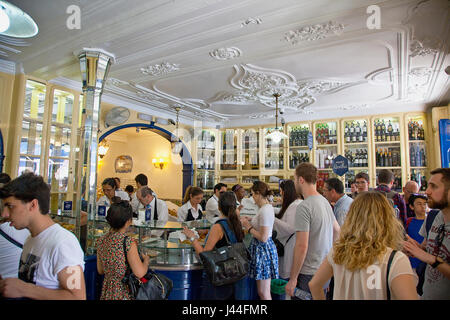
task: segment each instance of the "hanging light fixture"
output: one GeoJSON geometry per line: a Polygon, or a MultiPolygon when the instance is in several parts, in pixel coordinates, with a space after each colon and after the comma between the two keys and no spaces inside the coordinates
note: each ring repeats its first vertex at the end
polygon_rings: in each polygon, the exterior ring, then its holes
{"type": "Polygon", "coordinates": [[[176,107],[175,109],[177,113],[175,135],[172,135],[171,138],[172,153],[174,154],[178,154],[181,152],[183,145],[181,141],[181,138],[183,137],[178,137],[179,133],[178,131],[179,119],[179,112],[181,109],[180,107],[176,107]]]}
{"type": "Polygon", "coordinates": [[[6,1],[0,1],[0,35],[5,35],[10,37],[21,38],[27,38],[35,36],[38,32],[38,27],[34,20],[26,13],[19,8],[12,4],[6,1]]]}
{"type": "Polygon", "coordinates": [[[265,137],[267,139],[271,139],[274,143],[278,144],[282,139],[288,138],[288,136],[287,135],[283,133],[282,128],[279,129],[277,119],[278,121],[278,99],[281,95],[278,93],[274,93],[273,96],[275,97],[276,101],[276,115],[275,113],[276,121],[275,129],[269,130],[265,137]]]}
{"type": "Polygon", "coordinates": [[[98,152],[98,154],[101,160],[104,156],[105,156],[109,149],[109,145],[107,143],[106,138],[99,143],[98,152]]]}

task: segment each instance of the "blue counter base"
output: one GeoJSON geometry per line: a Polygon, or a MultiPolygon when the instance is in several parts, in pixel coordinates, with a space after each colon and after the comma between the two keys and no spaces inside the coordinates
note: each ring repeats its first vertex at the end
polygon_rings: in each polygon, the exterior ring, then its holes
{"type": "MultiPolygon", "coordinates": [[[[153,269],[157,272],[163,274],[168,277],[173,281],[173,290],[169,296],[169,300],[200,300],[203,288],[202,285],[202,269],[197,270],[175,271],[159,270],[155,268],[153,269]]],[[[86,286],[87,300],[99,300],[101,295],[101,291],[103,279],[97,272],[96,256],[85,256],[85,269],[84,273],[86,286]]],[[[249,297],[249,300],[258,300],[256,284],[254,279],[247,278],[242,284],[239,289],[244,291],[239,295],[249,297]]]]}

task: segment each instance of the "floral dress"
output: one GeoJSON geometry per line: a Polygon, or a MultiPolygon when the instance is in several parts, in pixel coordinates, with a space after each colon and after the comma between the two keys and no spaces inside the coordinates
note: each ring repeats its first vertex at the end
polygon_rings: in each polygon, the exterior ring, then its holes
{"type": "MultiPolygon", "coordinates": [[[[130,300],[132,299],[129,293],[128,287],[122,280],[125,274],[127,267],[125,260],[125,255],[123,247],[123,243],[125,236],[125,234],[117,232],[109,232],[109,233],[97,240],[97,258],[102,263],[104,271],[104,278],[101,296],[100,300],[130,300]]],[[[131,246],[131,238],[128,237],[126,241],[126,249],[128,253],[131,246]]]]}

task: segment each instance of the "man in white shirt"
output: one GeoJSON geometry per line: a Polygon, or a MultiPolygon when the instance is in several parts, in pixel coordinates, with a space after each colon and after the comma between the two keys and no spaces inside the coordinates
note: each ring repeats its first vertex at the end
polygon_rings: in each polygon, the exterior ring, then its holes
{"type": "Polygon", "coordinates": [[[2,223],[0,226],[0,275],[4,278],[18,278],[18,273],[19,263],[22,252],[23,245],[31,233],[26,229],[18,230],[11,226],[10,227],[10,223],[2,223]]]}
{"type": "Polygon", "coordinates": [[[75,235],[54,222],[49,216],[50,189],[41,176],[37,176],[33,173],[25,173],[11,182],[0,191],[0,198],[4,200],[4,209],[1,216],[8,219],[13,227],[19,230],[28,229],[31,235],[24,244],[19,267],[19,278],[0,278],[0,295],[7,298],[18,298],[22,297],[40,300],[44,299],[49,300],[86,300],[85,282],[83,273],[84,265],[84,254],[75,235]]]}
{"type": "Polygon", "coordinates": [[[165,201],[158,199],[153,195],[153,191],[149,188],[147,186],[143,186],[136,191],[137,198],[146,210],[150,210],[150,220],[167,221],[168,219],[168,208],[165,201]]]}
{"type": "MultiPolygon", "coordinates": [[[[135,217],[139,210],[140,210],[144,209],[143,205],[142,205],[137,197],[136,193],[133,194],[133,195],[130,203],[132,207],[133,212],[135,217]]],[[[148,180],[147,176],[141,173],[142,174],[138,174],[135,178],[136,185],[138,189],[145,186],[148,186],[148,180]]],[[[157,197],[156,193],[152,190],[153,197],[157,197]]]]}
{"type": "Polygon", "coordinates": [[[129,197],[127,193],[125,192],[120,193],[116,190],[117,186],[114,179],[112,178],[106,178],[102,183],[102,190],[104,194],[97,202],[97,206],[102,205],[109,207],[111,206],[112,200],[114,196],[119,197],[123,200],[129,201],[129,197]]]}
{"type": "Polygon", "coordinates": [[[114,178],[116,185],[116,196],[118,196],[123,200],[130,201],[130,198],[127,192],[120,188],[120,183],[121,185],[120,178],[118,177],[114,177],[114,178]]]}
{"type": "Polygon", "coordinates": [[[214,186],[214,195],[207,201],[205,209],[206,216],[207,220],[211,223],[214,223],[220,215],[220,212],[218,208],[218,201],[221,194],[227,191],[227,185],[226,185],[222,183],[219,183],[214,186]]]}

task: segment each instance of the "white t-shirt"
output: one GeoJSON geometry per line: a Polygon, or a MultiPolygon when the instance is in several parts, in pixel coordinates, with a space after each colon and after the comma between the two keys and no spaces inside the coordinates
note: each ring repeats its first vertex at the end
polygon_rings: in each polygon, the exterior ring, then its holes
{"type": "Polygon", "coordinates": [[[271,237],[275,218],[275,215],[273,206],[269,204],[265,205],[259,209],[258,214],[252,218],[251,223],[254,228],[259,231],[260,231],[260,227],[264,226],[265,227],[269,227],[269,237],[271,237]]]}
{"type": "Polygon", "coordinates": [[[40,233],[35,237],[29,237],[24,245],[19,268],[19,278],[25,282],[32,283],[38,286],[50,289],[59,289],[58,273],[68,266],[81,266],[84,271],[84,254],[77,239],[74,234],[55,223],[40,233]]]}
{"type": "MultiPolygon", "coordinates": [[[[18,276],[19,263],[22,252],[21,248],[12,243],[4,237],[0,235],[0,275],[4,278],[17,278],[18,276]]],[[[10,237],[16,241],[23,245],[28,237],[29,237],[30,233],[27,229],[18,230],[11,226],[10,227],[10,223],[4,223],[0,225],[0,229],[10,237]]]]}
{"type": "Polygon", "coordinates": [[[218,208],[218,199],[215,194],[207,201],[205,209],[205,214],[207,218],[210,223],[214,223],[218,218],[220,216],[220,212],[218,208]]]}
{"type": "MultiPolygon", "coordinates": [[[[351,272],[342,265],[335,264],[332,257],[333,253],[333,249],[328,253],[327,258],[333,269],[334,283],[333,300],[387,300],[386,278],[387,270],[387,264],[392,251],[389,247],[383,258],[381,263],[376,262],[367,268],[351,272]]],[[[416,281],[415,285],[416,287],[418,279],[412,268],[409,259],[406,255],[399,251],[397,251],[392,262],[388,282],[390,289],[392,280],[398,276],[404,274],[408,274],[413,275],[416,281]]],[[[391,300],[396,298],[391,288],[391,300]]]]}

